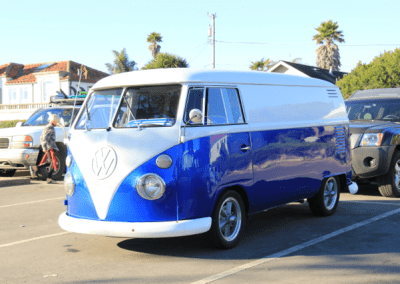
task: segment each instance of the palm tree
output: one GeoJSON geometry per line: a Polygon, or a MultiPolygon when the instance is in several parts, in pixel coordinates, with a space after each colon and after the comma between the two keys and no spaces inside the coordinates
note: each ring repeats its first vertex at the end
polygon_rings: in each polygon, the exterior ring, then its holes
{"type": "Polygon", "coordinates": [[[158,53],[154,59],[145,65],[142,69],[148,69],[169,68],[185,68],[189,67],[188,63],[187,63],[186,59],[179,57],[179,56],[167,53],[158,53]]]}
{"type": "Polygon", "coordinates": [[[113,64],[107,63],[105,64],[110,74],[114,74],[126,72],[135,70],[135,68],[136,62],[132,60],[133,61],[129,61],[127,53],[125,48],[123,48],[120,52],[113,50],[114,58],[113,64]]]}
{"type": "Polygon", "coordinates": [[[271,66],[275,64],[276,63],[272,60],[268,58],[265,61],[263,57],[261,60],[255,62],[251,62],[251,65],[248,67],[252,70],[259,71],[267,71],[271,66]]]}
{"type": "Polygon", "coordinates": [[[162,36],[158,33],[154,32],[149,35],[148,34],[147,42],[151,43],[150,44],[149,49],[151,52],[154,59],[157,54],[158,54],[161,48],[161,47],[158,43],[158,42],[162,42],[162,36]]]}
{"type": "Polygon", "coordinates": [[[332,20],[321,22],[319,27],[314,30],[318,30],[318,34],[314,35],[313,40],[315,40],[317,44],[321,44],[321,46],[317,48],[316,52],[317,56],[317,66],[321,68],[328,69],[333,68],[331,69],[338,72],[341,65],[340,60],[339,50],[338,46],[334,42],[336,41],[340,43],[345,41],[344,40],[342,31],[338,31],[339,26],[338,26],[337,22],[333,22],[332,20]]]}

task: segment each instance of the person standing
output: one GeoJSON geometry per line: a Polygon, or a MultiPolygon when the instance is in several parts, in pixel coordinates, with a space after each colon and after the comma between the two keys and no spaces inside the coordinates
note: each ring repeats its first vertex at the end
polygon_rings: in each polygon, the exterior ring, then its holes
{"type": "Polygon", "coordinates": [[[40,140],[43,152],[45,153],[39,165],[38,166],[38,170],[45,167],[49,167],[47,178],[47,183],[55,183],[52,179],[52,175],[54,171],[58,168],[57,160],[55,156],[55,151],[59,151],[58,146],[57,148],[56,141],[55,126],[60,123],[60,118],[55,114],[51,114],[49,117],[49,124],[44,128],[40,138],[40,140]]]}

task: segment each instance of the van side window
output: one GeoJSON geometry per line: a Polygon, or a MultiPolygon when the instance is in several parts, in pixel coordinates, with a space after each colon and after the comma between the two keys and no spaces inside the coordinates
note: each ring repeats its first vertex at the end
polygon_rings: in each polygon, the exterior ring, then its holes
{"type": "Polygon", "coordinates": [[[237,90],[229,88],[208,88],[207,93],[207,111],[206,115],[207,119],[207,124],[213,124],[211,125],[220,124],[233,124],[244,123],[244,121],[237,90]]]}

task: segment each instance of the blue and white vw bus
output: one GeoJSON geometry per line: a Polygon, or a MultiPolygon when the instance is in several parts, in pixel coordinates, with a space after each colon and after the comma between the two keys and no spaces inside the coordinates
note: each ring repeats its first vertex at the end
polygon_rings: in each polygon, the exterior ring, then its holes
{"type": "Polygon", "coordinates": [[[248,215],[287,203],[307,199],[310,209],[315,215],[326,216],[333,214],[338,206],[340,191],[344,189],[357,190],[356,185],[351,183],[351,162],[349,144],[349,123],[341,93],[337,87],[322,80],[271,73],[181,69],[158,69],[123,73],[104,78],[93,86],[67,138],[68,150],[65,184],[67,211],[60,216],[59,223],[63,229],[79,233],[138,238],[171,237],[207,233],[218,247],[229,248],[237,245],[243,233],[248,215]]]}

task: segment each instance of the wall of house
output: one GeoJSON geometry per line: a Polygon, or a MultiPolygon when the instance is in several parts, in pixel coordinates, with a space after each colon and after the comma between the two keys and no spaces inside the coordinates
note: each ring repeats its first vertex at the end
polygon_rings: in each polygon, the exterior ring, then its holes
{"type": "Polygon", "coordinates": [[[282,65],[278,66],[278,67],[271,71],[271,73],[282,73],[290,75],[295,75],[297,76],[310,77],[305,74],[301,72],[296,69],[292,68],[288,68],[282,65]]]}

